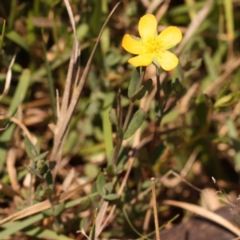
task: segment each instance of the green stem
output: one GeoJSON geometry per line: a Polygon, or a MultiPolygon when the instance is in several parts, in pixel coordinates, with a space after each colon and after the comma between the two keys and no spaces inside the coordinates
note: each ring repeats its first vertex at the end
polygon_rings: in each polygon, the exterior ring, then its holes
{"type": "Polygon", "coordinates": [[[6,22],[7,21],[3,20],[3,25],[1,34],[0,45],[0,53],[2,50],[2,48],[4,40],[5,33],[6,27],[6,22]]]}
{"type": "MultiPolygon", "coordinates": [[[[128,126],[132,113],[134,105],[134,102],[131,102],[129,105],[127,113],[123,126],[123,132],[125,132],[128,126]]],[[[116,165],[119,154],[122,144],[123,139],[118,139],[115,149],[113,157],[113,159],[112,163],[115,165],[116,165]]],[[[147,68],[143,67],[141,72],[140,77],[137,88],[141,85],[145,75],[146,69],[147,68]]]]}
{"type": "MultiPolygon", "coordinates": [[[[52,216],[54,219],[55,224],[58,230],[60,229],[60,225],[57,218],[54,213],[54,208],[53,204],[52,193],[48,195],[48,199],[50,203],[50,207],[52,212],[52,216]]],[[[48,182],[47,183],[46,179],[44,179],[44,184],[47,189],[50,189],[48,182]]]]}
{"type": "Polygon", "coordinates": [[[8,20],[8,24],[7,25],[8,31],[11,31],[13,28],[14,20],[16,11],[17,1],[18,0],[12,0],[11,3],[10,8],[10,12],[8,20]]]}
{"type": "MultiPolygon", "coordinates": [[[[56,107],[56,101],[54,89],[54,85],[52,76],[51,69],[50,65],[47,59],[46,47],[45,46],[44,41],[42,45],[43,47],[43,49],[45,61],[47,72],[47,78],[49,87],[51,102],[51,106],[53,114],[53,120],[55,124],[57,122],[56,107]]],[[[44,38],[44,33],[42,28],[42,41],[44,38]]]]}
{"type": "Polygon", "coordinates": [[[156,79],[157,77],[156,83],[157,89],[155,97],[156,101],[156,118],[154,132],[153,140],[151,146],[151,152],[152,154],[158,142],[158,129],[162,120],[163,114],[163,106],[164,104],[161,98],[161,87],[160,74],[160,70],[157,66],[156,69],[156,79]]]}

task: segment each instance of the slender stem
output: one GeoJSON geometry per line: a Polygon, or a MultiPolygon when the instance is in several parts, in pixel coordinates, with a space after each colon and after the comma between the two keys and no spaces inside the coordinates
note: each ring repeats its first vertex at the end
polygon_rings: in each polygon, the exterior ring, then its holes
{"type": "MultiPolygon", "coordinates": [[[[54,81],[53,79],[51,70],[50,65],[47,59],[47,52],[46,47],[44,42],[43,40],[42,46],[44,54],[44,58],[46,66],[47,72],[47,78],[49,89],[50,96],[51,100],[51,105],[53,117],[53,121],[55,124],[57,120],[56,109],[56,98],[54,88],[54,81]]],[[[44,39],[44,31],[45,30],[41,29],[42,39],[44,39]]]]}
{"type": "Polygon", "coordinates": [[[13,29],[14,20],[16,15],[17,10],[16,12],[17,2],[17,0],[13,0],[9,2],[11,3],[10,7],[10,11],[8,21],[8,27],[7,25],[8,31],[14,30],[13,29]]]}
{"type": "MultiPolygon", "coordinates": [[[[134,102],[131,102],[129,105],[128,110],[123,126],[123,132],[125,132],[129,123],[132,112],[134,106],[134,102]]],[[[117,142],[115,149],[112,163],[115,165],[116,165],[118,156],[121,148],[123,139],[119,139],[117,142]]],[[[137,88],[141,85],[145,75],[146,69],[147,68],[143,67],[141,72],[139,81],[137,87],[137,88]]]]}
{"type": "Polygon", "coordinates": [[[152,184],[152,199],[154,214],[155,232],[156,230],[156,240],[160,240],[160,236],[159,227],[158,218],[157,207],[156,198],[155,183],[155,178],[151,178],[152,184]]]}
{"type": "MultiPolygon", "coordinates": [[[[51,210],[52,212],[52,216],[54,220],[55,224],[57,228],[58,231],[60,229],[60,225],[57,218],[54,213],[54,209],[53,202],[52,193],[47,196],[47,197],[49,201],[51,210]]],[[[47,183],[46,179],[44,179],[44,184],[46,189],[50,189],[48,182],[47,183]]]]}
{"type": "MultiPolygon", "coordinates": [[[[33,175],[34,174],[30,173],[30,181],[29,196],[29,200],[28,203],[30,207],[32,204],[32,195],[33,181],[33,175]]],[[[35,168],[35,163],[32,159],[31,161],[31,166],[34,170],[35,168]]]]}
{"type": "Polygon", "coordinates": [[[1,33],[0,46],[0,52],[2,52],[2,48],[4,40],[6,27],[6,20],[3,20],[3,24],[1,33]]]}
{"type": "Polygon", "coordinates": [[[121,102],[122,102],[121,94],[121,90],[119,87],[117,97],[117,115],[119,124],[121,129],[122,129],[122,106],[121,102]]]}
{"type": "Polygon", "coordinates": [[[151,152],[152,154],[157,144],[158,136],[158,128],[160,124],[162,119],[162,115],[163,107],[162,108],[163,103],[161,97],[161,87],[160,74],[160,70],[157,66],[156,69],[156,76],[157,80],[156,83],[157,89],[155,97],[156,99],[156,118],[154,131],[154,135],[153,140],[151,146],[151,152]]]}
{"type": "MultiPolygon", "coordinates": [[[[132,112],[134,106],[134,102],[131,102],[129,106],[128,110],[124,123],[123,127],[123,131],[125,131],[129,123],[132,112]]],[[[145,67],[144,67],[141,72],[140,77],[140,79],[136,88],[137,89],[141,85],[145,75],[146,69],[145,67]]]]}

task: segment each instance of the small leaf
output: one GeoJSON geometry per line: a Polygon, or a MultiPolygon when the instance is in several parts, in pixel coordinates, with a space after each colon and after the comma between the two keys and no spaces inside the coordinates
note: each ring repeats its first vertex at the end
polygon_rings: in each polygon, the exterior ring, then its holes
{"type": "Polygon", "coordinates": [[[184,88],[183,87],[181,83],[178,78],[177,79],[176,78],[174,82],[172,82],[172,86],[175,93],[177,94],[182,92],[184,88]]]}
{"type": "Polygon", "coordinates": [[[228,82],[222,87],[221,88],[217,94],[216,98],[217,100],[225,96],[229,93],[229,89],[231,84],[231,81],[228,82]]]}
{"type": "Polygon", "coordinates": [[[117,134],[120,139],[122,139],[122,134],[123,136],[122,129],[120,127],[119,123],[117,119],[116,111],[115,109],[111,109],[109,113],[109,119],[112,124],[116,126],[117,134]]]}
{"type": "Polygon", "coordinates": [[[231,119],[227,119],[226,124],[228,128],[228,134],[231,139],[233,143],[233,147],[236,153],[235,152],[234,158],[235,168],[239,174],[240,170],[240,152],[239,135],[237,129],[234,123],[231,119]]]}
{"type": "MultiPolygon", "coordinates": [[[[110,67],[115,65],[119,63],[121,59],[121,56],[118,50],[114,49],[110,52],[110,53],[106,55],[105,59],[106,63],[107,66],[110,67]]],[[[104,40],[103,42],[105,42],[104,40]]]]}
{"type": "Polygon", "coordinates": [[[231,105],[237,101],[238,101],[238,96],[239,96],[238,92],[233,92],[227,95],[222,97],[223,98],[218,99],[214,105],[215,108],[223,107],[227,107],[227,106],[231,105]]]}
{"type": "Polygon", "coordinates": [[[169,81],[164,81],[162,87],[162,89],[164,93],[166,96],[170,96],[173,90],[172,84],[172,80],[167,80],[169,81]]]}
{"type": "Polygon", "coordinates": [[[29,166],[26,166],[29,171],[32,175],[35,175],[42,179],[43,179],[43,178],[38,171],[29,166]]]}
{"type": "Polygon", "coordinates": [[[24,142],[26,151],[29,158],[32,159],[36,156],[36,152],[34,147],[26,135],[24,142]]]}
{"type": "Polygon", "coordinates": [[[152,79],[149,79],[145,81],[132,95],[131,100],[134,101],[137,99],[139,100],[146,96],[153,88],[153,84],[152,79]]]}
{"type": "Polygon", "coordinates": [[[164,115],[162,119],[162,124],[166,124],[170,122],[172,122],[177,119],[177,118],[179,115],[179,114],[178,110],[175,109],[165,114],[164,115]]]}
{"type": "Polygon", "coordinates": [[[118,124],[117,116],[116,111],[117,110],[112,108],[109,113],[109,119],[112,124],[117,126],[118,124]]]}
{"type": "Polygon", "coordinates": [[[29,46],[27,45],[27,41],[25,41],[23,37],[15,31],[12,31],[8,33],[7,32],[6,36],[9,40],[13,41],[13,42],[21,47],[28,52],[29,52],[29,46]]]}
{"type": "Polygon", "coordinates": [[[102,197],[105,198],[103,199],[110,201],[111,201],[115,200],[119,198],[119,195],[117,194],[109,194],[102,197]]]}
{"type": "MultiPolygon", "coordinates": [[[[43,174],[43,178],[45,179],[47,183],[49,188],[53,191],[53,180],[52,175],[50,170],[48,168],[48,171],[43,174]]],[[[48,165],[46,161],[45,163],[46,163],[45,167],[46,166],[48,165]]]]}
{"type": "Polygon", "coordinates": [[[117,130],[117,135],[119,139],[122,139],[123,135],[122,128],[121,130],[119,125],[116,126],[117,130]]]}
{"type": "Polygon", "coordinates": [[[184,78],[186,78],[190,76],[192,74],[200,67],[202,63],[202,59],[200,59],[202,58],[198,59],[192,62],[190,62],[190,66],[188,70],[186,70],[184,74],[184,78]]]}
{"type": "Polygon", "coordinates": [[[34,162],[36,162],[45,158],[48,153],[48,151],[47,151],[43,153],[34,158],[33,159],[34,162]]]}
{"type": "Polygon", "coordinates": [[[133,95],[136,91],[137,90],[137,86],[140,80],[140,75],[137,69],[135,69],[132,74],[132,76],[129,84],[128,91],[128,97],[131,99],[133,95]]]}
{"type": "Polygon", "coordinates": [[[107,192],[108,193],[110,194],[112,192],[113,188],[113,184],[114,183],[110,182],[106,184],[105,184],[104,188],[107,192]]]}
{"type": "Polygon", "coordinates": [[[197,104],[195,110],[196,116],[201,126],[201,127],[205,127],[206,123],[207,123],[208,113],[208,109],[206,101],[206,97],[205,99],[204,95],[200,95],[197,100],[197,104]]]}
{"type": "Polygon", "coordinates": [[[49,216],[54,216],[52,215],[57,216],[65,209],[65,207],[64,203],[59,203],[59,204],[54,206],[54,213],[52,209],[45,210],[43,211],[44,215],[49,216]]]}
{"type": "Polygon", "coordinates": [[[105,169],[106,174],[111,177],[112,177],[116,176],[117,172],[116,166],[114,165],[110,165],[106,167],[108,168],[105,169]]]}
{"type": "Polygon", "coordinates": [[[100,195],[104,196],[106,193],[106,191],[104,187],[106,183],[105,175],[103,173],[99,173],[99,176],[98,174],[96,185],[97,183],[97,190],[100,195]]]}
{"type": "Polygon", "coordinates": [[[78,229],[87,229],[89,221],[89,218],[87,217],[85,217],[81,219],[80,224],[80,228],[78,229]]]}
{"type": "Polygon", "coordinates": [[[127,139],[133,135],[142,124],[144,120],[145,116],[145,112],[140,108],[134,115],[130,122],[130,123],[125,133],[124,132],[124,137],[122,138],[127,139]]]}

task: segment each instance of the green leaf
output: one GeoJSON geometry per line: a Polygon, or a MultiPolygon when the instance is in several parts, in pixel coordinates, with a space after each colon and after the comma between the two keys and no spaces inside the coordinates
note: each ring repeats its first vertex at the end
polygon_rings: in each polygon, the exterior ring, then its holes
{"type": "Polygon", "coordinates": [[[0,52],[2,52],[2,48],[4,40],[6,25],[6,20],[3,20],[3,24],[2,29],[0,43],[0,52]]]}
{"type": "Polygon", "coordinates": [[[175,120],[179,115],[179,114],[178,110],[174,110],[176,109],[173,110],[169,112],[165,115],[163,116],[162,120],[162,124],[166,124],[175,120]]]}
{"type": "Polygon", "coordinates": [[[137,69],[135,69],[132,74],[132,76],[129,84],[128,91],[128,97],[131,99],[134,93],[136,92],[138,84],[140,80],[140,75],[137,69]]]}
{"type": "Polygon", "coordinates": [[[108,53],[105,58],[106,65],[109,67],[111,67],[117,64],[121,61],[122,56],[120,54],[118,50],[114,49],[112,49],[111,52],[108,53]]]}
{"type": "Polygon", "coordinates": [[[165,80],[162,85],[162,89],[164,93],[166,96],[170,96],[173,90],[172,84],[172,80],[165,80]]]}
{"type": "Polygon", "coordinates": [[[111,201],[115,200],[119,198],[119,195],[117,194],[109,194],[102,197],[105,198],[103,199],[110,201],[111,201]]]}
{"type": "Polygon", "coordinates": [[[38,214],[25,220],[21,219],[23,220],[17,222],[4,224],[3,226],[7,226],[7,224],[12,224],[12,226],[5,229],[6,230],[1,230],[0,235],[0,239],[3,239],[7,237],[12,235],[13,234],[18,232],[29,226],[31,226],[42,219],[42,213],[38,214]]]}
{"type": "Polygon", "coordinates": [[[32,159],[36,156],[36,152],[34,147],[26,135],[24,142],[25,147],[27,154],[30,159],[32,159]]]}
{"type": "Polygon", "coordinates": [[[45,210],[44,209],[43,214],[48,216],[52,216],[54,215],[56,217],[60,215],[62,211],[66,210],[65,209],[65,207],[64,203],[59,203],[59,204],[54,206],[53,210],[51,209],[45,210]]]}
{"type": "Polygon", "coordinates": [[[219,88],[219,90],[216,97],[217,100],[223,97],[229,93],[229,89],[231,84],[231,82],[227,82],[223,87],[222,86],[220,90],[219,88]]]}
{"type": "Polygon", "coordinates": [[[240,145],[239,136],[238,132],[234,123],[231,119],[227,119],[227,122],[226,122],[228,129],[228,134],[231,139],[233,143],[233,147],[236,153],[235,152],[234,159],[235,167],[239,174],[240,170],[240,145]]]}
{"type": "Polygon", "coordinates": [[[68,240],[73,240],[73,238],[70,238],[61,234],[57,234],[57,233],[49,229],[45,229],[40,227],[34,227],[34,224],[43,219],[44,215],[41,213],[36,215],[25,220],[16,221],[12,221],[0,226],[6,230],[2,230],[0,234],[1,238],[0,239],[6,238],[2,237],[7,235],[10,236],[18,232],[19,231],[23,232],[27,235],[32,237],[32,239],[49,239],[68,240]]]}
{"type": "Polygon", "coordinates": [[[96,184],[98,193],[103,196],[106,194],[106,191],[104,187],[106,183],[105,175],[103,173],[99,173],[99,174],[97,178],[96,184]]]}
{"type": "Polygon", "coordinates": [[[108,156],[111,152],[113,148],[112,130],[112,126],[110,123],[109,116],[109,112],[112,107],[113,102],[115,99],[115,93],[111,92],[106,94],[105,93],[104,100],[103,110],[101,114],[103,127],[103,132],[105,143],[106,149],[106,153],[108,156]]]}
{"type": "MultiPolygon", "coordinates": [[[[203,56],[204,62],[210,77],[212,82],[216,81],[216,80],[218,77],[218,75],[216,67],[212,58],[210,55],[209,51],[208,51],[204,49],[204,53],[203,56]]],[[[205,46],[204,48],[206,48],[205,46]]]]}
{"type": "Polygon", "coordinates": [[[7,38],[15,43],[21,47],[28,52],[29,52],[29,47],[26,42],[21,35],[20,35],[16,32],[14,31],[12,31],[6,34],[6,36],[7,38]]]}
{"type": "MultiPolygon", "coordinates": [[[[16,112],[18,108],[21,104],[27,93],[28,87],[29,87],[30,77],[30,71],[28,70],[24,70],[21,75],[16,89],[14,95],[14,96],[11,100],[9,108],[8,106],[8,111],[7,116],[13,116],[16,112]]],[[[7,144],[12,140],[12,136],[15,126],[15,124],[10,124],[8,128],[0,133],[0,142],[4,142],[7,144]]],[[[0,146],[0,157],[1,155],[0,162],[0,173],[2,170],[3,166],[5,162],[4,159],[6,158],[7,152],[8,149],[6,149],[0,146]]]]}
{"type": "Polygon", "coordinates": [[[112,192],[113,188],[113,184],[114,183],[110,182],[106,184],[105,184],[104,188],[107,192],[108,193],[110,194],[112,192]]]}
{"type": "Polygon", "coordinates": [[[89,218],[87,217],[83,217],[85,218],[82,218],[80,222],[80,226],[79,229],[87,229],[89,221],[89,218]]]}
{"type": "Polygon", "coordinates": [[[43,178],[45,179],[47,183],[49,188],[53,191],[53,180],[51,172],[49,169],[49,162],[48,161],[44,162],[46,163],[46,166],[48,166],[48,171],[45,171],[47,172],[43,174],[43,178]]]}
{"type": "Polygon", "coordinates": [[[195,111],[196,115],[197,118],[202,128],[203,127],[206,125],[207,121],[208,113],[208,109],[206,101],[206,97],[205,99],[204,95],[200,95],[197,100],[197,103],[195,111]]]}
{"type": "Polygon", "coordinates": [[[29,171],[32,175],[36,175],[37,176],[41,179],[43,179],[42,175],[36,170],[29,166],[26,166],[29,171]]]}
{"type": "Polygon", "coordinates": [[[223,98],[218,99],[214,105],[215,109],[216,108],[226,107],[229,106],[238,101],[239,93],[237,92],[233,92],[227,95],[222,97],[223,98]]]}
{"type": "Polygon", "coordinates": [[[109,113],[109,119],[112,124],[117,126],[118,124],[117,116],[116,111],[117,110],[112,108],[109,113]]]}
{"type": "Polygon", "coordinates": [[[164,144],[162,143],[160,143],[160,144],[156,146],[152,154],[151,159],[151,164],[153,165],[160,162],[159,161],[159,160],[161,156],[166,148],[164,144]]]}
{"type": "Polygon", "coordinates": [[[117,172],[117,170],[115,165],[110,165],[106,167],[105,171],[108,176],[112,177],[116,176],[117,172]]]}
{"type": "Polygon", "coordinates": [[[8,116],[12,116],[16,111],[21,103],[22,103],[24,99],[27,94],[28,88],[29,88],[31,75],[29,70],[27,69],[25,69],[22,73],[19,80],[17,88],[15,91],[14,96],[11,102],[11,104],[8,110],[8,116]]]}
{"type": "Polygon", "coordinates": [[[192,74],[200,67],[202,63],[202,59],[200,59],[202,58],[198,59],[192,62],[190,62],[190,66],[188,70],[184,72],[184,78],[186,78],[190,76],[192,74]]]}
{"type": "Polygon", "coordinates": [[[115,125],[117,130],[117,134],[120,139],[122,139],[122,137],[123,133],[121,128],[120,127],[119,123],[117,119],[116,111],[115,109],[111,109],[109,113],[109,119],[112,124],[115,125]]]}
{"type": "Polygon", "coordinates": [[[172,81],[172,86],[175,93],[177,94],[181,94],[183,92],[184,88],[178,78],[173,82],[172,81]]]}
{"type": "Polygon", "coordinates": [[[42,153],[36,157],[34,158],[33,159],[34,162],[36,162],[43,159],[47,156],[48,152],[47,150],[46,152],[42,153]]]}
{"type": "Polygon", "coordinates": [[[134,101],[137,99],[139,100],[146,96],[146,94],[148,94],[153,88],[153,84],[152,79],[149,79],[145,81],[132,95],[131,100],[134,101]]]}
{"type": "Polygon", "coordinates": [[[144,111],[140,108],[134,115],[130,122],[130,123],[125,133],[124,132],[124,137],[122,138],[126,139],[130,138],[137,130],[142,124],[144,120],[145,116],[146,115],[144,111]]]}

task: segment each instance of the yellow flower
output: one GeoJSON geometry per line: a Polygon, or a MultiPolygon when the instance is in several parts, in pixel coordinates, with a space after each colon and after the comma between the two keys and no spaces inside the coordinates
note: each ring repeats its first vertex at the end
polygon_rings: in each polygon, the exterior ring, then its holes
{"type": "Polygon", "coordinates": [[[167,28],[157,36],[157,21],[155,17],[151,14],[147,14],[142,17],[139,22],[138,28],[141,39],[136,37],[133,37],[128,34],[125,34],[122,41],[122,45],[125,50],[129,52],[138,56],[129,59],[128,62],[135,67],[142,66],[148,66],[153,62],[156,66],[160,67],[167,71],[174,69],[178,64],[178,58],[172,53],[167,50],[173,47],[180,42],[182,38],[182,34],[179,28],[171,26],[167,28]]]}

